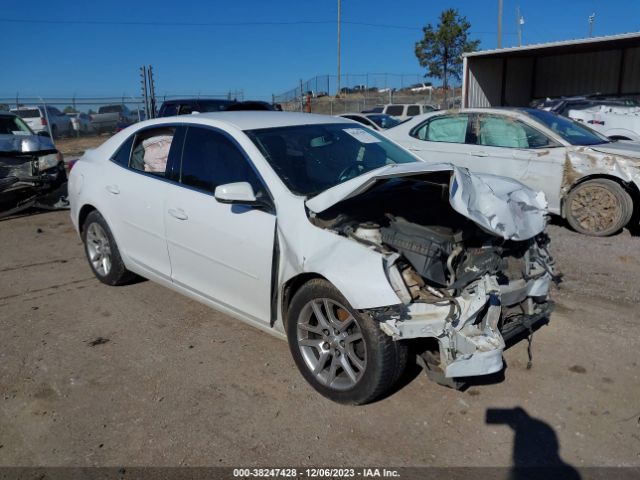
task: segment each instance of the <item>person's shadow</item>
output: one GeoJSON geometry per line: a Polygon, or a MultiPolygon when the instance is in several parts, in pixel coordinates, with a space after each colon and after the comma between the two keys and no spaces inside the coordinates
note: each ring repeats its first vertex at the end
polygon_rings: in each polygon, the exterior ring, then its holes
{"type": "Polygon", "coordinates": [[[509,476],[509,480],[559,479],[568,480],[577,480],[581,478],[579,472],[573,467],[562,460],[559,455],[559,442],[556,434],[552,427],[542,420],[532,417],[521,407],[510,409],[487,409],[485,423],[507,425],[514,430],[513,463],[509,476]]]}

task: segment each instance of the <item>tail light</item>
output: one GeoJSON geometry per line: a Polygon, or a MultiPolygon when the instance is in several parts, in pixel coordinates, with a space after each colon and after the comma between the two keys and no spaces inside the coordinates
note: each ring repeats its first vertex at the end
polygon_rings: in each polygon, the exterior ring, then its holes
{"type": "Polygon", "coordinates": [[[605,122],[602,120],[588,120],[588,122],[586,123],[600,125],[605,125],[605,122]]]}
{"type": "Polygon", "coordinates": [[[48,124],[46,117],[41,117],[41,125],[43,126],[47,126],[48,124]]]}

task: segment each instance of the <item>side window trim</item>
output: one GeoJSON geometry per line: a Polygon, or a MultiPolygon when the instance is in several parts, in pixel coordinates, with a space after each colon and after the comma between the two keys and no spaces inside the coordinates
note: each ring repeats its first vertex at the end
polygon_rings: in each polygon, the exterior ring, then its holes
{"type": "Polygon", "coordinates": [[[182,187],[199,192],[206,195],[214,196],[214,192],[209,192],[203,189],[186,185],[182,183],[182,161],[184,150],[187,144],[188,132],[189,128],[198,128],[215,132],[221,135],[230,141],[235,148],[239,151],[243,158],[255,175],[266,193],[267,197],[273,208],[273,212],[275,212],[275,202],[267,184],[249,156],[241,145],[237,141],[234,137],[224,130],[208,125],[184,123],[185,131],[179,164],[179,168],[176,183],[182,187]]]}
{"type": "Polygon", "coordinates": [[[109,161],[120,167],[137,174],[163,181],[171,183],[180,183],[175,179],[176,169],[176,163],[181,160],[186,129],[184,123],[166,123],[168,124],[152,125],[138,130],[121,143],[120,147],[116,151],[109,159],[109,161]],[[174,154],[173,148],[171,148],[167,162],[166,176],[162,177],[149,172],[145,172],[131,167],[131,163],[133,148],[139,135],[143,133],[158,128],[175,128],[175,131],[172,143],[176,140],[182,144],[179,147],[179,154],[174,154]],[[131,139],[133,140],[130,147],[129,152],[127,165],[121,165],[115,161],[115,157],[123,146],[131,139]]]}

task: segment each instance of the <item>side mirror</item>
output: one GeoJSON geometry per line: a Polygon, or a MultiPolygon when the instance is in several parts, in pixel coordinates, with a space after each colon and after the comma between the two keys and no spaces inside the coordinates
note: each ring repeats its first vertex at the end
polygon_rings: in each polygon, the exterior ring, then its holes
{"type": "Polygon", "coordinates": [[[222,203],[249,205],[257,205],[260,203],[256,198],[255,194],[251,185],[247,182],[236,182],[217,186],[214,193],[216,200],[222,203]]]}
{"type": "Polygon", "coordinates": [[[50,135],[48,131],[44,130],[37,132],[38,137],[39,136],[41,136],[50,138],[50,135]]]}

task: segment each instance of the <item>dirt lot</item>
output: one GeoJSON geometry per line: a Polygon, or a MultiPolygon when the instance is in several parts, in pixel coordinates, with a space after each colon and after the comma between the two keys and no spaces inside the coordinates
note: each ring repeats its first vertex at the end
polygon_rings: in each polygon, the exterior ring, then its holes
{"type": "Polygon", "coordinates": [[[322,398],[306,384],[296,370],[285,343],[148,281],[120,288],[106,287],[93,278],[66,212],[52,212],[0,221],[0,331],[0,465],[110,465],[189,465],[266,466],[413,465],[461,466],[567,462],[571,466],[640,466],[640,385],[638,368],[640,239],[625,233],[606,239],[585,238],[552,224],[553,250],[565,275],[565,282],[554,294],[558,306],[549,324],[535,334],[533,369],[527,370],[526,341],[505,352],[507,370],[492,383],[475,385],[463,392],[436,386],[421,374],[408,376],[404,385],[388,398],[366,407],[342,407],[322,398]]]}

